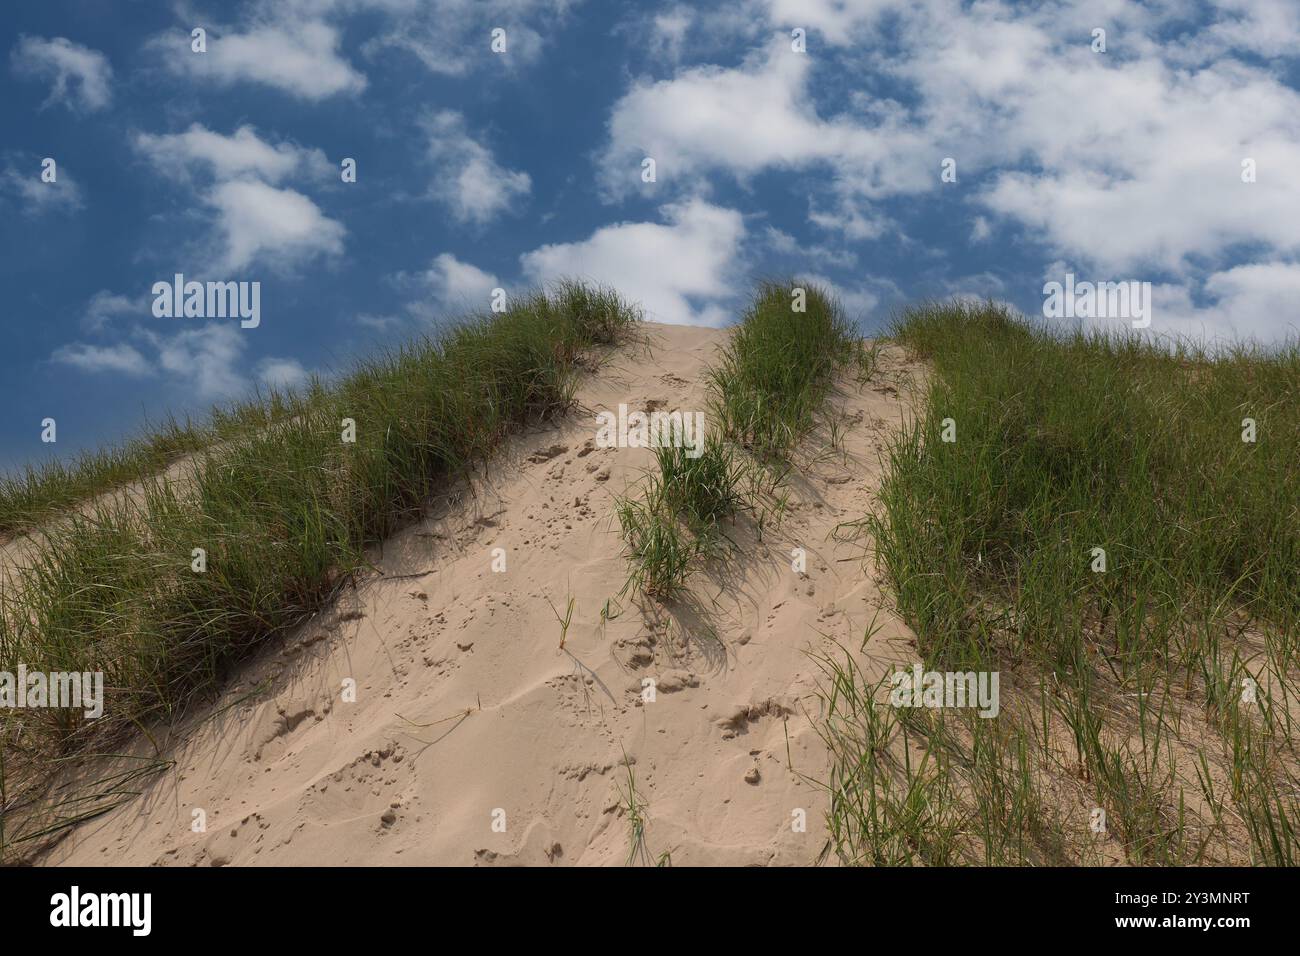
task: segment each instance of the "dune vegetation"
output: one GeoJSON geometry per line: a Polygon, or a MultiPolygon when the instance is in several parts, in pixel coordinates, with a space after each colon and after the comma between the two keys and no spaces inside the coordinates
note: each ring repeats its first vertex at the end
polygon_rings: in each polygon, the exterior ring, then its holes
{"type": "Polygon", "coordinates": [[[71,461],[55,459],[36,465],[28,464],[16,472],[0,474],[0,539],[38,528],[47,520],[95,495],[154,475],[191,454],[220,443],[251,434],[302,413],[307,404],[320,395],[319,388],[307,388],[297,395],[272,389],[252,399],[214,408],[205,421],[166,419],[144,425],[137,436],[116,445],[81,454],[71,461]]]}
{"type": "Polygon", "coordinates": [[[681,447],[656,449],[656,469],[647,474],[642,494],[620,497],[616,506],[631,565],[629,584],[648,594],[666,597],[680,593],[692,568],[721,554],[730,543],[724,524],[743,514],[754,518],[760,540],[765,524],[780,515],[784,498],[781,487],[793,450],[819,420],[837,374],[849,368],[862,380],[870,373],[874,352],[862,341],[833,294],[815,284],[793,280],[760,282],[731,336],[707,372],[712,430],[700,456],[692,458],[681,447]]]}
{"type": "Polygon", "coordinates": [[[1247,346],[1208,351],[1190,343],[1147,342],[1135,335],[1051,331],[997,306],[955,302],[907,309],[895,322],[892,335],[934,369],[915,422],[894,434],[876,513],[842,530],[869,539],[927,667],[940,671],[1001,671],[1002,709],[997,721],[960,711],[885,707],[849,658],[826,661],[829,715],[826,737],[835,753],[831,821],[837,852],[846,863],[1244,863],[1294,865],[1300,852],[1300,763],[1297,759],[1295,679],[1300,656],[1300,350],[1294,343],[1271,351],[1247,346]]]}
{"type": "MultiPolygon", "coordinates": [[[[889,605],[910,628],[925,669],[1000,674],[1001,702],[994,720],[970,708],[894,707],[867,642],[814,658],[822,671],[818,732],[827,749],[828,855],[845,865],[1295,864],[1300,853],[1300,763],[1295,746],[1295,681],[1300,656],[1300,347],[1207,349],[1122,335],[1055,331],[991,303],[945,302],[904,309],[889,329],[889,342],[926,363],[913,414],[890,434],[873,511],[836,529],[836,539],[863,544],[868,574],[887,583],[889,605]]],[[[479,471],[509,435],[570,409],[578,375],[607,347],[639,339],[640,310],[611,289],[567,281],[518,298],[505,312],[471,315],[433,336],[359,363],[350,373],[295,394],[259,396],[196,423],[170,423],[125,446],[0,481],[0,529],[24,555],[0,576],[0,671],[103,672],[108,697],[103,719],[61,709],[0,710],[0,859],[25,859],[49,836],[113,807],[166,765],[161,754],[102,780],[65,787],[61,771],[179,713],[221,684],[231,664],[326,606],[371,566],[372,549],[418,518],[449,483],[479,471]]],[[[876,384],[881,342],[864,343],[830,291],[796,280],[761,282],[707,371],[709,431],[699,448],[656,447],[650,471],[613,505],[629,568],[625,589],[659,602],[689,601],[688,578],[782,520],[790,475],[815,457],[813,435],[834,449],[844,422],[827,412],[838,383],[876,384]]],[[[644,851],[644,803],[629,765],[625,800],[633,858],[644,851]]],[[[572,596],[560,621],[561,650],[575,611],[572,596]]]]}
{"type": "Polygon", "coordinates": [[[47,792],[52,775],[68,758],[103,746],[128,729],[177,714],[196,695],[213,687],[225,665],[272,635],[283,633],[332,599],[367,564],[366,550],[418,515],[434,492],[480,465],[513,430],[566,410],[587,351],[619,342],[640,320],[640,311],[612,290],[563,281],[552,288],[519,297],[505,312],[470,316],[434,336],[365,361],[336,383],[241,414],[242,422],[275,426],[243,428],[223,444],[190,447],[190,438],[170,450],[192,452],[176,476],[139,472],[151,453],[91,456],[69,471],[45,471],[54,488],[42,494],[39,478],[30,478],[26,500],[47,506],[79,500],[82,506],[44,528],[28,562],[4,581],[0,599],[0,671],[103,672],[107,694],[104,717],[87,721],[79,710],[0,710],[0,846],[21,853],[25,843],[104,810],[130,785],[131,774],[64,797],[47,792]],[[109,494],[124,477],[140,482],[132,495],[109,494]],[[128,460],[121,469],[99,465],[128,460]]]}

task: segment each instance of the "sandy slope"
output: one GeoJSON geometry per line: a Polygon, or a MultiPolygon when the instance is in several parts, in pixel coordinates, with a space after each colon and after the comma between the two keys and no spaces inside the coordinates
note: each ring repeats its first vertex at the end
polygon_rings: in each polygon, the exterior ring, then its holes
{"type": "MultiPolygon", "coordinates": [[[[647,822],[646,849],[682,864],[803,864],[815,861],[825,846],[823,794],[802,776],[823,779],[827,763],[815,730],[817,668],[806,652],[859,644],[880,603],[879,585],[861,559],[861,546],[835,542],[832,529],[867,512],[880,471],[877,450],[907,407],[896,385],[912,371],[897,351],[885,350],[882,375],[863,389],[846,385],[834,402],[847,417],[846,456],[818,455],[815,437],[791,483],[794,509],[762,545],[743,527],[735,533],[739,551],[727,566],[696,577],[696,600],[669,608],[625,599],[622,614],[602,625],[601,610],[620,591],[627,572],[612,503],[652,460],[645,449],[594,449],[595,411],[618,406],[705,409],[701,370],[725,332],[651,325],[651,351],[620,350],[579,389],[581,408],[557,426],[523,435],[492,466],[491,477],[388,543],[373,575],[333,609],[239,668],[220,701],[172,730],[166,749],[176,765],[130,802],[72,832],[45,857],[49,863],[200,864],[622,864],[629,855],[626,753],[647,822]],[[575,606],[564,649],[551,603],[562,615],[571,595],[575,606]],[[791,570],[790,548],[807,548],[807,575],[791,570]],[[640,699],[645,675],[658,680],[655,702],[640,699]],[[507,570],[492,571],[493,548],[506,550],[507,570]],[[356,702],[340,699],[344,679],[356,680],[356,702]],[[206,814],[206,832],[192,831],[195,809],[206,814]],[[805,810],[806,833],[791,824],[805,810]]],[[[870,646],[877,659],[911,659],[910,632],[882,610],[870,646]]]]}

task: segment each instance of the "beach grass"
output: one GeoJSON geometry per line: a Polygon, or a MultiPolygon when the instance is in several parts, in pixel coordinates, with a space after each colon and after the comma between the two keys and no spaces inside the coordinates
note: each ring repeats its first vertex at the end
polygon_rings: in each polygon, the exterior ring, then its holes
{"type": "Polygon", "coordinates": [[[960,858],[1018,863],[1099,861],[1103,844],[1117,863],[1158,864],[1213,862],[1292,864],[1297,859],[1300,791],[1294,720],[1300,609],[1300,347],[1221,346],[1144,339],[1136,333],[1052,330],[995,304],[954,301],[907,308],[893,323],[892,338],[932,367],[918,416],[892,437],[877,510],[861,523],[927,669],[1001,672],[1003,715],[990,723],[933,710],[909,741],[924,740],[930,765],[905,767],[877,738],[901,739],[900,720],[838,660],[825,660],[833,695],[832,748],[838,755],[833,797],[840,855],[850,861],[928,862],[930,852],[894,853],[911,826],[903,809],[859,803],[853,788],[877,786],[882,775],[944,805],[929,808],[938,817],[962,814],[960,858]],[[970,838],[980,820],[1021,820],[1030,840],[1015,846],[994,832],[970,838]],[[957,769],[942,786],[923,772],[944,760],[957,769]],[[1064,819],[1038,825],[1065,806],[1064,819]]]}
{"type": "MultiPolygon", "coordinates": [[[[105,716],[89,721],[76,710],[37,709],[0,711],[0,741],[5,749],[5,842],[10,849],[47,830],[51,816],[72,819],[66,809],[42,814],[42,785],[55,758],[180,712],[195,696],[215,688],[225,665],[324,606],[368,564],[367,550],[418,516],[430,498],[483,463],[512,431],[565,412],[589,350],[618,342],[640,319],[640,310],[609,289],[568,281],[518,297],[504,312],[470,315],[432,336],[363,361],[335,384],[244,416],[246,429],[219,448],[194,448],[176,476],[130,474],[139,484],[138,495],[98,497],[45,528],[25,565],[6,578],[0,591],[0,669],[104,673],[105,716]]],[[[72,486],[29,499],[50,504],[72,486]]],[[[88,490],[100,490],[87,471],[88,490]]]]}

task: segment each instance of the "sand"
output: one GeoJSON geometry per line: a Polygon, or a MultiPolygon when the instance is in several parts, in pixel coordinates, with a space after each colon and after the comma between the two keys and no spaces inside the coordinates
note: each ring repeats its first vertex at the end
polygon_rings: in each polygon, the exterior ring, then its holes
{"type": "Polygon", "coordinates": [[[820,453],[826,436],[811,436],[790,481],[792,510],[761,544],[741,527],[733,559],[693,578],[693,599],[669,606],[618,595],[628,573],[613,506],[652,462],[647,449],[595,448],[596,412],[629,408],[705,410],[703,367],[727,334],[719,330],[651,325],[651,350],[618,349],[579,386],[579,407],[556,424],[519,435],[472,487],[459,488],[375,555],[376,570],[325,612],[235,668],[221,696],[155,735],[173,765],[127,802],[72,831],[43,857],[48,864],[205,865],[620,865],[628,861],[636,822],[629,808],[629,765],[644,831],[636,861],[677,865],[799,865],[816,863],[826,852],[826,756],[818,734],[817,655],[845,646],[877,669],[915,659],[914,637],[889,611],[880,580],[861,544],[836,541],[834,527],[872,510],[886,436],[910,410],[906,380],[920,372],[891,346],[882,351],[882,373],[865,386],[844,382],[831,403],[847,424],[842,451],[820,453]],[[806,549],[806,573],[793,571],[791,549],[806,549]],[[562,650],[560,622],[572,598],[573,612],[562,650]],[[644,677],[655,680],[654,701],[644,699],[644,677]]]}

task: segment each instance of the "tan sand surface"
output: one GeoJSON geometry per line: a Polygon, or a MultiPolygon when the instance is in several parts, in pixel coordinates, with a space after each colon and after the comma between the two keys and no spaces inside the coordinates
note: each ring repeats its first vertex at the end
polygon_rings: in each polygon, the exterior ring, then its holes
{"type": "Polygon", "coordinates": [[[617,407],[706,410],[702,370],[727,333],[718,330],[650,325],[651,348],[621,348],[579,386],[579,407],[554,425],[515,438],[474,487],[452,488],[426,519],[387,542],[372,574],[330,609],[236,668],[221,696],[155,737],[174,765],[126,803],[71,832],[45,855],[45,863],[146,865],[623,864],[630,857],[629,762],[645,825],[643,862],[669,854],[673,865],[814,864],[826,848],[826,755],[816,730],[818,668],[812,656],[842,645],[858,653],[869,624],[868,671],[916,656],[910,631],[882,607],[881,586],[861,544],[836,541],[832,530],[872,509],[886,435],[908,412],[907,379],[920,373],[893,346],[882,350],[881,373],[865,386],[844,382],[831,402],[847,436],[840,450],[824,449],[826,435],[811,435],[788,482],[793,502],[782,524],[758,542],[749,527],[736,529],[736,555],[692,579],[692,598],[670,605],[618,594],[628,574],[613,504],[653,462],[648,449],[595,448],[596,412],[617,407]],[[792,570],[791,550],[806,548],[806,574],[792,570]],[[562,650],[560,621],[572,597],[574,612],[562,650]],[[642,699],[646,677],[655,680],[655,701],[642,699]],[[497,548],[504,550],[506,571],[492,570],[497,548]],[[355,702],[343,699],[347,680],[355,681],[355,702]]]}

